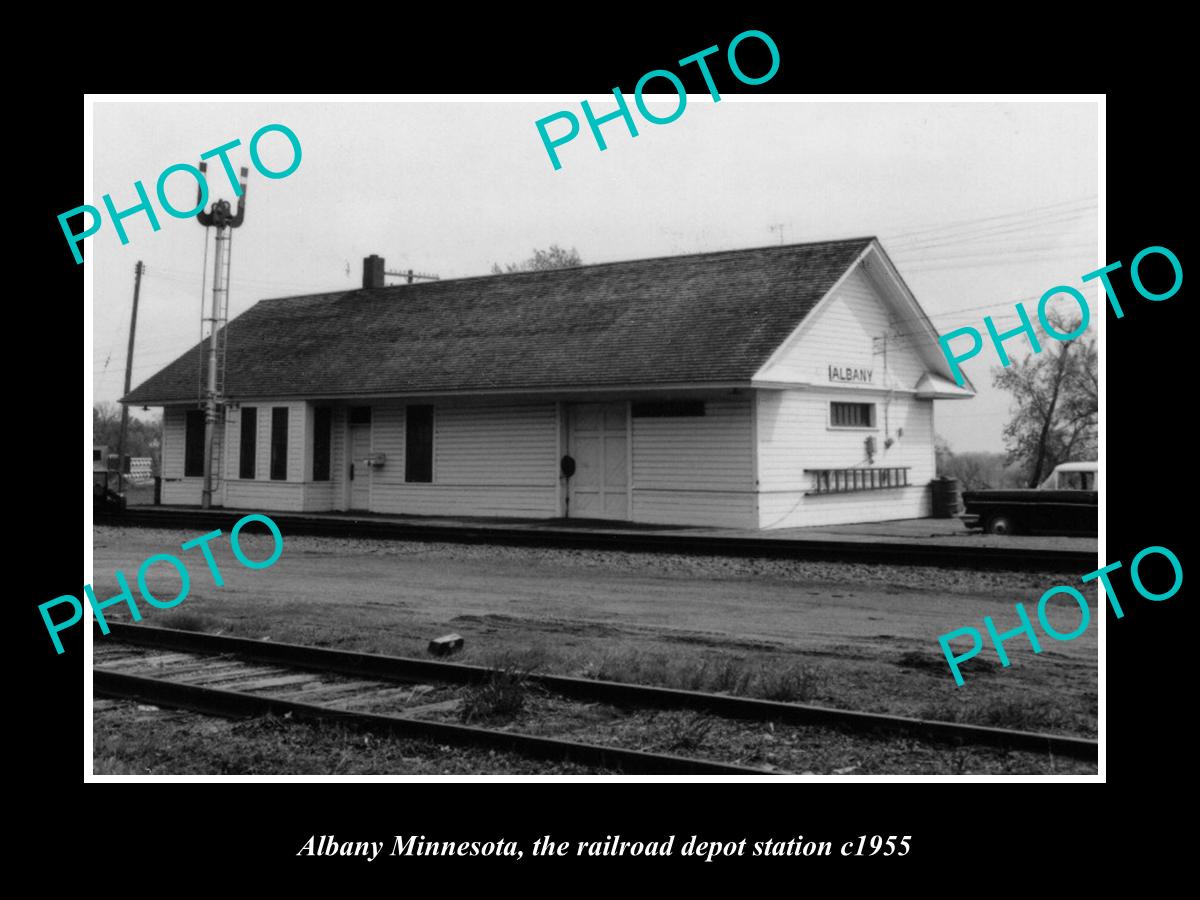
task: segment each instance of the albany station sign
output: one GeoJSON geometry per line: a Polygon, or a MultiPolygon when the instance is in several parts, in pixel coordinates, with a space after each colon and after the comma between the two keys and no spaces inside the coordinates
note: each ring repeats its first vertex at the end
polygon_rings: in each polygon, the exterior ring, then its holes
{"type": "Polygon", "coordinates": [[[873,368],[857,368],[828,365],[828,378],[830,382],[853,383],[872,383],[873,368]]]}

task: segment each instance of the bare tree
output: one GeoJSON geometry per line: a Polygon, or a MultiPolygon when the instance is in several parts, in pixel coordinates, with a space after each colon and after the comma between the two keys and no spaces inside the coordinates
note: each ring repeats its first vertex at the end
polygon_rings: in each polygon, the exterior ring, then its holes
{"type": "MultiPolygon", "coordinates": [[[[1015,403],[1012,418],[1003,430],[1009,462],[1020,462],[1027,470],[1029,487],[1036,487],[1057,464],[1073,459],[1093,457],[1096,452],[1098,413],[1097,351],[1094,335],[1086,335],[1064,342],[1048,340],[1040,353],[1032,354],[1006,368],[994,370],[993,384],[1012,393],[1015,403]]],[[[1061,334],[1074,331],[1074,325],[1051,317],[1051,323],[1061,334]]]]}
{"type": "Polygon", "coordinates": [[[574,247],[567,251],[556,244],[545,250],[533,249],[533,256],[523,262],[508,264],[503,268],[496,262],[492,268],[492,274],[501,274],[528,271],[536,271],[566,268],[582,265],[582,261],[578,252],[574,247]]]}

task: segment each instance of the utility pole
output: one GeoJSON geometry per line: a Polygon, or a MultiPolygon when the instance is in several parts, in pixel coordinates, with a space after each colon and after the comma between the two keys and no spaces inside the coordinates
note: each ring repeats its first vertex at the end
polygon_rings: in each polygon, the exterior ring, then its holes
{"type": "MultiPolygon", "coordinates": [[[[135,280],[126,367],[125,371],[123,396],[127,396],[131,388],[131,376],[138,307],[141,279],[144,269],[143,263],[139,260],[135,267],[135,280]]],[[[117,450],[118,460],[118,491],[123,488],[125,446],[129,413],[128,404],[123,404],[117,450]]]]}
{"type": "MultiPolygon", "coordinates": [[[[225,328],[228,317],[231,230],[241,225],[244,219],[247,168],[242,166],[240,191],[236,215],[225,199],[214,202],[209,212],[201,211],[196,217],[202,226],[216,228],[213,290],[210,316],[203,320],[209,325],[209,342],[207,384],[205,395],[204,469],[202,495],[202,508],[207,509],[212,505],[215,427],[224,404],[224,353],[226,342],[225,328]]],[[[206,163],[202,161],[199,168],[202,174],[206,172],[206,163]]],[[[203,198],[198,187],[198,205],[203,198]]]]}

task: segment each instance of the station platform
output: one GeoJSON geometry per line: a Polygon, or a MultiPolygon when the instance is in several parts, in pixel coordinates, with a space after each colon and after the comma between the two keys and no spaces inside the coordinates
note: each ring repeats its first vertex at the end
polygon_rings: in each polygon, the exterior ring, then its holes
{"type": "MultiPolygon", "coordinates": [[[[600,520],[413,516],[336,512],[271,512],[267,513],[285,533],[410,540],[605,548],[638,551],[839,558],[935,565],[973,564],[1028,568],[1060,566],[1085,572],[1094,570],[1098,544],[1096,537],[1000,536],[970,532],[956,519],[927,518],[847,525],[760,530],[695,526],[654,525],[600,520]]],[[[230,527],[237,519],[262,510],[173,506],[138,506],[117,514],[95,516],[95,523],[155,527],[230,527]]]]}

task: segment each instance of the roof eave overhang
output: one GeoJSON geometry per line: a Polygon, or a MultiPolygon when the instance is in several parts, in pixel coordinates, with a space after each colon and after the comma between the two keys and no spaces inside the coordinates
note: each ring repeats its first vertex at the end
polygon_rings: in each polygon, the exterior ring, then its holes
{"type": "MultiPolygon", "coordinates": [[[[283,392],[264,394],[232,394],[227,397],[227,402],[248,403],[269,400],[347,400],[429,398],[514,397],[553,399],[561,396],[620,393],[625,394],[649,394],[669,392],[702,392],[748,390],[760,386],[747,379],[709,382],[638,383],[579,386],[560,385],[544,387],[466,388],[462,389],[325,392],[283,392]]],[[[194,406],[202,404],[202,400],[196,397],[164,399],[131,399],[127,397],[117,401],[127,405],[164,407],[169,406],[194,406]]]]}

